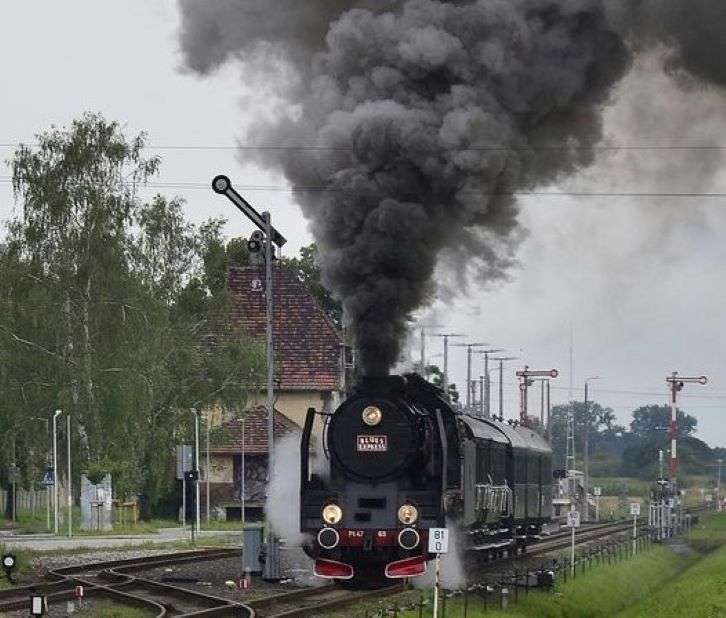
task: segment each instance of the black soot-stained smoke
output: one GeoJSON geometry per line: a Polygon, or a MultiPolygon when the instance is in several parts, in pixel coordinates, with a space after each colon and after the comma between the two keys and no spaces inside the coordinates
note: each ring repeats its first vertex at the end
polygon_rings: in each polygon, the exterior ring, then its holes
{"type": "MultiPolygon", "coordinates": [[[[592,146],[602,138],[602,112],[616,83],[627,73],[637,49],[656,42],[673,47],[673,63],[700,78],[718,83],[702,40],[689,36],[698,20],[722,16],[723,10],[708,7],[719,3],[696,2],[699,14],[690,16],[688,33],[678,31],[678,12],[665,16],[658,13],[661,2],[602,0],[474,0],[466,1],[218,0],[214,2],[181,1],[181,44],[187,68],[206,74],[228,61],[239,60],[245,67],[283,65],[288,68],[290,112],[270,121],[260,120],[246,138],[258,144],[293,147],[261,149],[255,156],[262,162],[282,170],[292,186],[321,250],[320,264],[324,283],[341,302],[355,338],[362,372],[371,375],[386,374],[397,359],[411,314],[433,297],[433,273],[442,255],[458,266],[458,273],[488,281],[505,278],[521,235],[514,191],[550,184],[593,162],[592,146]]],[[[712,37],[712,45],[724,47],[721,35],[712,37]]]]}

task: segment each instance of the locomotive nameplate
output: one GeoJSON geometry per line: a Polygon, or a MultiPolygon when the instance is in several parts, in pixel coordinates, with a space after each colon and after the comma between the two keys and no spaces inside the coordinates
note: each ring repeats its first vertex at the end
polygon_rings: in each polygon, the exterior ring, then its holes
{"type": "Polygon", "coordinates": [[[375,435],[357,435],[357,452],[387,452],[388,448],[388,436],[384,435],[377,436],[375,435]]]}

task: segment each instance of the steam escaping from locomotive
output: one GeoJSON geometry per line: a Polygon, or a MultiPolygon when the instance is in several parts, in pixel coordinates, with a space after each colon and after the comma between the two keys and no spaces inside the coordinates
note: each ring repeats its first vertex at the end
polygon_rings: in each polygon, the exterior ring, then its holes
{"type": "Polygon", "coordinates": [[[286,112],[257,122],[246,141],[272,147],[257,151],[259,162],[282,171],[292,186],[321,251],[320,264],[324,283],[341,302],[354,337],[363,374],[386,375],[397,359],[411,314],[434,298],[434,269],[444,261],[463,283],[472,278],[488,283],[506,278],[515,261],[516,246],[526,234],[517,221],[516,192],[552,184],[594,161],[592,146],[602,139],[602,109],[608,104],[613,88],[631,67],[633,51],[664,42],[671,50],[668,66],[718,85],[726,82],[718,51],[726,44],[719,30],[725,9],[708,0],[670,2],[668,11],[657,1],[609,2],[602,0],[464,0],[448,2],[437,0],[374,1],[224,0],[208,3],[181,0],[182,26],[180,38],[187,67],[203,74],[230,60],[239,59],[248,75],[256,69],[283,76],[275,94],[287,100],[286,112]],[[702,25],[706,36],[695,36],[702,25]],[[678,18],[687,9],[689,20],[678,18]]]}

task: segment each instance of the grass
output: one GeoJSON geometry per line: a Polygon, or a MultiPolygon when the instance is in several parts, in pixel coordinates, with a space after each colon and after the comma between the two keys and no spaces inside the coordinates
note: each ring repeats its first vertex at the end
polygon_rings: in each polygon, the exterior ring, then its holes
{"type": "Polygon", "coordinates": [[[699,561],[656,593],[618,615],[622,618],[637,618],[649,616],[658,616],[658,618],[681,618],[687,616],[691,618],[714,618],[726,615],[726,545],[699,561]]]}
{"type": "MultiPolygon", "coordinates": [[[[597,618],[614,616],[620,611],[646,598],[666,581],[675,576],[683,567],[684,559],[663,547],[655,547],[633,559],[610,565],[600,566],[564,584],[558,585],[555,593],[533,592],[525,597],[523,589],[519,591],[519,602],[507,610],[484,609],[483,602],[473,595],[469,597],[467,618],[499,617],[514,618],[536,617],[541,618],[597,618]]],[[[448,616],[463,616],[463,600],[461,596],[448,600],[446,611],[448,616]]],[[[415,618],[419,613],[415,611],[399,614],[403,618],[415,618]]],[[[431,616],[430,608],[423,615],[431,616]]]]}
{"type": "MultiPolygon", "coordinates": [[[[88,531],[80,529],[80,509],[74,507],[73,516],[73,536],[107,536],[130,535],[157,534],[162,528],[181,528],[180,523],[173,519],[165,519],[155,518],[134,523],[114,524],[113,531],[88,531]]],[[[30,510],[20,509],[17,514],[15,527],[11,521],[0,518],[0,528],[13,528],[18,534],[49,534],[45,509],[37,510],[34,514],[30,510]]],[[[208,524],[202,516],[201,527],[203,531],[241,531],[241,521],[231,521],[211,520],[208,524]]],[[[61,535],[67,530],[67,524],[65,520],[66,510],[62,508],[61,515],[63,520],[60,526],[61,535]]]]}

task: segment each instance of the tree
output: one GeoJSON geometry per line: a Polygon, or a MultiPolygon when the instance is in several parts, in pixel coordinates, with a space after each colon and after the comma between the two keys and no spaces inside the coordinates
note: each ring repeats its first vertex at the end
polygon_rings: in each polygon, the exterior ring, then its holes
{"type": "MultiPolygon", "coordinates": [[[[88,113],[65,129],[54,129],[37,136],[37,147],[20,146],[12,160],[13,187],[22,207],[22,216],[10,223],[6,243],[0,247],[0,385],[5,396],[0,402],[0,429],[10,430],[2,436],[30,453],[46,451],[44,432],[32,431],[33,416],[59,408],[73,416],[74,470],[113,471],[116,490],[139,492],[155,503],[173,486],[173,447],[190,429],[192,417],[188,409],[219,401],[243,401],[248,391],[259,387],[265,362],[260,345],[235,332],[213,342],[209,330],[227,301],[225,277],[226,265],[231,259],[245,259],[247,244],[227,243],[220,236],[221,221],[210,221],[197,228],[184,220],[181,200],[157,196],[145,204],[135,190],[158,170],[158,158],[144,158],[144,135],[128,140],[117,124],[88,113]]],[[[0,457],[8,464],[9,448],[2,448],[0,457]]]]}
{"type": "MultiPolygon", "coordinates": [[[[669,406],[665,405],[650,405],[638,408],[633,413],[633,420],[631,423],[631,431],[639,437],[645,439],[649,439],[657,435],[663,435],[669,431],[671,420],[671,410],[669,406]]],[[[694,417],[686,414],[682,410],[677,410],[678,436],[686,436],[696,431],[697,421],[694,417]]]]}
{"type": "Polygon", "coordinates": [[[585,429],[587,428],[589,439],[590,453],[594,456],[597,451],[607,450],[607,445],[614,436],[621,435],[623,428],[616,425],[614,413],[610,408],[606,408],[595,402],[589,402],[586,410],[584,402],[572,401],[567,404],[554,406],[551,411],[550,420],[551,424],[550,431],[554,461],[556,465],[566,466],[566,434],[567,420],[570,415],[574,414],[575,445],[576,456],[580,457],[584,449],[584,443],[585,429]]]}
{"type": "Polygon", "coordinates": [[[317,300],[324,311],[337,327],[342,328],[342,305],[330,293],[321,282],[321,273],[318,263],[318,249],[316,243],[300,248],[300,257],[284,258],[283,263],[297,273],[299,278],[310,292],[317,300]]]}

